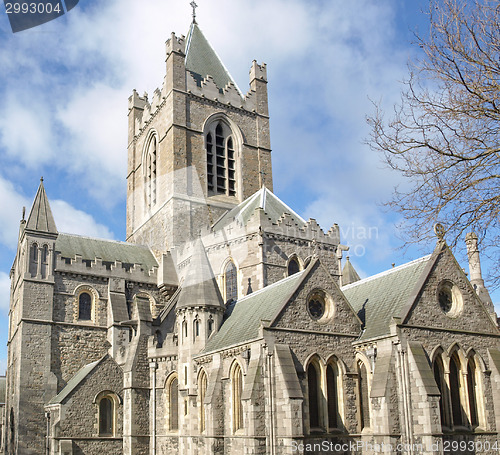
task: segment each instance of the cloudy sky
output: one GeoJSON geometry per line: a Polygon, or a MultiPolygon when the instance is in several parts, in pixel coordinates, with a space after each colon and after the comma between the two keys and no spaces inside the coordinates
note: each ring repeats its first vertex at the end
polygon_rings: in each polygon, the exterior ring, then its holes
{"type": "MultiPolygon", "coordinates": [[[[422,251],[410,250],[403,255],[395,226],[399,216],[385,211],[379,204],[389,198],[393,186],[400,183],[399,176],[388,171],[363,141],[370,135],[364,118],[373,111],[371,99],[389,108],[399,98],[400,82],[406,77],[408,58],[415,58],[418,48],[411,45],[414,30],[426,31],[425,1],[389,0],[197,0],[199,25],[243,92],[248,88],[248,72],[252,59],[267,63],[275,192],[305,218],[314,217],[326,231],[335,222],[340,225],[344,243],[351,245],[351,260],[362,276],[376,273],[431,251],[431,244],[422,251]]],[[[187,34],[191,18],[190,0],[108,0],[104,2],[81,0],[78,6],[63,17],[28,31],[12,34],[4,8],[0,12],[0,198],[0,374],[5,369],[9,291],[8,275],[15,255],[18,230],[23,205],[30,208],[42,174],[45,184],[59,231],[123,240],[125,233],[125,184],[127,133],[127,99],[133,89],[152,94],[164,78],[165,42],[172,32],[187,34]]]]}

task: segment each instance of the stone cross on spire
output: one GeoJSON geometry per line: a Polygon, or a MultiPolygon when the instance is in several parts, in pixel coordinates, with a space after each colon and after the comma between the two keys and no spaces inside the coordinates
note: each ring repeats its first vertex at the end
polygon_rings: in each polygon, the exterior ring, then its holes
{"type": "Polygon", "coordinates": [[[190,5],[193,10],[192,17],[193,15],[193,23],[196,23],[196,9],[198,6],[194,0],[190,3],[190,5]]]}

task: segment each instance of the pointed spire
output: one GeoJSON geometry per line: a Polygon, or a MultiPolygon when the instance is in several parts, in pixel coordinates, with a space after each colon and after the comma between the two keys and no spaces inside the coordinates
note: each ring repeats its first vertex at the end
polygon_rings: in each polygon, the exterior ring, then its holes
{"type": "Polygon", "coordinates": [[[342,271],[342,286],[347,286],[345,285],[351,284],[355,282],[360,281],[360,277],[359,275],[354,268],[349,259],[349,255],[348,257],[347,255],[346,262],[342,271]]]}
{"type": "Polygon", "coordinates": [[[222,298],[212,269],[205,251],[203,243],[201,239],[197,239],[194,244],[190,263],[186,272],[186,276],[180,293],[177,308],[188,307],[210,306],[215,307],[224,307],[222,298]]]}
{"type": "Polygon", "coordinates": [[[215,84],[222,91],[230,82],[235,86],[241,95],[241,92],[221,60],[204,35],[195,20],[193,20],[186,40],[185,63],[186,70],[190,72],[200,86],[202,80],[208,76],[212,77],[215,84]]]}
{"type": "Polygon", "coordinates": [[[54,234],[58,233],[47,196],[43,184],[43,177],[41,177],[39,187],[31,210],[27,221],[26,228],[28,230],[43,232],[54,234]]]}

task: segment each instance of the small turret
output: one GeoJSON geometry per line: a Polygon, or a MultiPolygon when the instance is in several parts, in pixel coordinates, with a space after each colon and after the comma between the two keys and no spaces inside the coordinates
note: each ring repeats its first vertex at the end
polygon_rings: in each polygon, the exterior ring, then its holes
{"type": "Polygon", "coordinates": [[[465,239],[467,248],[467,252],[469,264],[470,277],[470,281],[479,297],[488,310],[494,317],[496,321],[496,315],[494,310],[494,306],[488,291],[485,286],[482,276],[478,243],[478,236],[472,232],[467,234],[465,239]]]}
{"type": "Polygon", "coordinates": [[[360,277],[350,261],[350,259],[348,255],[346,258],[346,262],[342,270],[342,286],[345,286],[351,284],[360,280],[360,277]]]}

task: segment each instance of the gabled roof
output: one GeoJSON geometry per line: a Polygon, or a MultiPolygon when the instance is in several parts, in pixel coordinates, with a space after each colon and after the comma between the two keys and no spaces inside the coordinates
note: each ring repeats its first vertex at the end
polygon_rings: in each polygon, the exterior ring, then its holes
{"type": "Polygon", "coordinates": [[[76,388],[94,369],[106,356],[99,360],[86,365],[79,370],[68,382],[64,388],[48,403],[48,405],[61,404],[65,398],[67,398],[76,388]]]}
{"type": "Polygon", "coordinates": [[[207,257],[203,243],[201,239],[197,239],[194,244],[193,251],[187,271],[185,280],[184,280],[177,304],[177,308],[207,306],[218,307],[223,306],[222,298],[211,266],[207,257]]]}
{"type": "Polygon", "coordinates": [[[261,320],[270,320],[276,316],[283,306],[286,301],[298,287],[306,275],[308,268],[282,280],[244,297],[237,301],[229,317],[223,324],[218,332],[209,339],[204,350],[205,353],[213,351],[249,341],[258,337],[261,320]]]}
{"type": "Polygon", "coordinates": [[[217,230],[221,229],[236,220],[244,226],[249,222],[256,209],[262,209],[272,223],[276,223],[285,213],[290,215],[293,221],[300,226],[306,225],[306,221],[269,190],[264,185],[260,190],[232,209],[224,215],[214,224],[213,229],[217,230]]]}
{"type": "Polygon", "coordinates": [[[341,289],[353,308],[365,325],[365,329],[360,340],[365,340],[389,334],[392,317],[400,317],[402,311],[408,303],[432,255],[429,255],[373,276],[342,287],[341,289]]]}
{"type": "Polygon", "coordinates": [[[6,377],[4,376],[0,376],[0,405],[5,404],[6,400],[6,377]]]}
{"type": "Polygon", "coordinates": [[[57,230],[50,206],[44,187],[42,178],[31,210],[28,219],[26,226],[26,229],[36,231],[57,234],[57,230]]]}
{"type": "Polygon", "coordinates": [[[211,75],[216,85],[219,89],[224,89],[228,83],[233,83],[240,93],[241,93],[233,79],[217,54],[207,40],[196,22],[192,22],[186,41],[186,49],[185,66],[187,71],[190,71],[199,86],[202,80],[211,75]]]}
{"type": "Polygon", "coordinates": [[[149,247],[123,242],[99,239],[69,234],[61,233],[57,236],[55,250],[60,253],[62,257],[72,258],[76,255],[81,255],[82,259],[93,260],[100,257],[103,261],[110,262],[121,261],[122,263],[135,264],[140,264],[144,266],[145,270],[150,270],[159,265],[149,247]]]}

